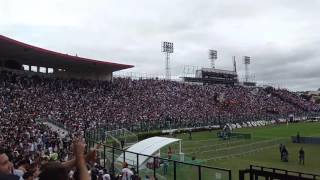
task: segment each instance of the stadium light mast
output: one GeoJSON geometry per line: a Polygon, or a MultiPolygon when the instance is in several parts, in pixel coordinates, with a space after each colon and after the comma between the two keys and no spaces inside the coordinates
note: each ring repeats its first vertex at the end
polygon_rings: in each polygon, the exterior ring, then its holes
{"type": "Polygon", "coordinates": [[[249,78],[249,66],[251,59],[249,56],[244,56],[245,71],[245,82],[248,82],[249,78]]]}
{"type": "Polygon", "coordinates": [[[234,72],[237,73],[237,68],[236,61],[236,57],[234,55],[232,58],[233,60],[234,72]]]}
{"type": "Polygon", "coordinates": [[[209,57],[211,65],[211,68],[215,69],[215,60],[217,60],[217,50],[209,50],[209,57]]]}
{"type": "Polygon", "coordinates": [[[170,80],[171,78],[170,62],[170,54],[174,52],[173,43],[169,42],[162,42],[162,52],[164,52],[166,57],[165,64],[165,75],[166,79],[170,80]]]}

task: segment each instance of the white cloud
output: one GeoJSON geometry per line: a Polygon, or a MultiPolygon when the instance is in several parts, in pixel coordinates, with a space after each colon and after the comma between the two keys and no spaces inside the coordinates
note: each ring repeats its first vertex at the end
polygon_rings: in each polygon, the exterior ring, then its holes
{"type": "MultiPolygon", "coordinates": [[[[287,87],[293,89],[301,89],[318,88],[313,81],[319,81],[320,77],[315,73],[314,68],[320,66],[318,49],[320,40],[319,32],[320,26],[318,19],[320,15],[320,1],[314,0],[305,1],[297,0],[261,0],[257,1],[247,0],[203,0],[199,1],[185,0],[141,0],[137,1],[129,0],[40,0],[19,1],[15,0],[0,0],[0,34],[8,36],[32,44],[65,53],[105,60],[109,60],[136,65],[134,71],[144,72],[152,74],[159,74],[164,72],[164,57],[160,50],[160,42],[165,40],[175,42],[175,52],[172,56],[172,75],[180,75],[184,65],[209,66],[207,55],[208,49],[217,49],[219,56],[216,67],[232,69],[231,56],[236,55],[240,64],[243,55],[252,56],[251,72],[256,74],[256,79],[273,83],[282,82],[287,87]],[[300,73],[296,73],[298,69],[300,73]]],[[[239,65],[239,70],[243,74],[243,65],[239,65]]]]}

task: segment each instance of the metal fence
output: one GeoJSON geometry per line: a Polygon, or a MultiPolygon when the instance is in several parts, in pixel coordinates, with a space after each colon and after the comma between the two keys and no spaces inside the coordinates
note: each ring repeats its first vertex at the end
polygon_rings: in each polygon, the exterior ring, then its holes
{"type": "MultiPolygon", "coordinates": [[[[108,131],[120,129],[125,128],[132,132],[141,132],[156,131],[166,129],[173,129],[194,128],[209,127],[220,126],[220,127],[228,123],[239,123],[251,121],[256,121],[263,120],[267,121],[283,119],[289,119],[289,115],[294,115],[294,119],[310,119],[314,117],[320,117],[320,112],[298,112],[300,113],[276,114],[272,114],[244,116],[218,116],[210,118],[203,120],[180,120],[174,119],[166,120],[150,121],[146,121],[138,122],[133,124],[128,122],[122,123],[119,122],[118,124],[112,126],[109,124],[99,124],[97,129],[103,129],[103,131],[108,131]]],[[[52,119],[47,118],[46,121],[47,121],[60,127],[65,129],[69,129],[66,126],[59,123],[52,119]]]]}
{"type": "Polygon", "coordinates": [[[274,120],[285,119],[289,120],[290,115],[294,115],[294,119],[309,119],[313,117],[320,117],[320,112],[296,112],[298,113],[278,114],[267,114],[255,115],[233,116],[229,115],[222,116],[218,116],[205,119],[195,120],[190,120],[172,119],[153,121],[148,121],[138,122],[134,124],[130,123],[122,123],[124,124],[119,123],[113,127],[106,125],[105,126],[101,125],[100,128],[103,128],[107,130],[111,130],[124,128],[124,127],[133,132],[144,132],[156,130],[170,129],[193,128],[209,126],[214,126],[218,125],[222,126],[228,123],[239,123],[251,121],[257,121],[262,120],[269,121],[274,120]]]}
{"type": "MultiPolygon", "coordinates": [[[[172,159],[168,159],[168,157],[163,157],[151,156],[133,152],[127,151],[123,149],[111,146],[105,145],[101,145],[99,150],[100,154],[100,163],[104,168],[108,170],[113,179],[120,175],[124,162],[128,164],[129,168],[138,176],[143,179],[147,176],[151,178],[162,180],[228,180],[232,180],[231,170],[227,169],[204,166],[203,165],[180,161],[172,159]],[[135,159],[132,163],[131,161],[133,156],[135,159]],[[139,163],[143,158],[144,162],[139,163]]],[[[96,141],[93,135],[89,133],[86,133],[86,139],[88,149],[95,147],[97,144],[101,144],[101,141],[96,141]]]]}
{"type": "Polygon", "coordinates": [[[239,180],[243,180],[248,179],[252,180],[265,179],[270,179],[289,180],[298,180],[296,179],[303,180],[318,180],[320,179],[320,175],[300,172],[292,171],[281,169],[266,167],[260,166],[250,165],[250,168],[245,170],[240,170],[239,173],[239,180]],[[245,176],[249,174],[249,178],[245,176]]]}

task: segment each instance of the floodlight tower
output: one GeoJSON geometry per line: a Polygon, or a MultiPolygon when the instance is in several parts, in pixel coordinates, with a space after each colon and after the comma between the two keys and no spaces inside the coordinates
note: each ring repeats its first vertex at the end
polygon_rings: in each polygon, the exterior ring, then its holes
{"type": "Polygon", "coordinates": [[[174,52],[173,47],[173,43],[169,42],[163,42],[162,45],[162,52],[164,52],[166,56],[165,64],[165,68],[166,76],[165,74],[166,79],[170,80],[171,78],[170,63],[170,54],[174,52]]]}
{"type": "Polygon", "coordinates": [[[234,72],[237,73],[237,68],[236,61],[236,57],[234,55],[232,58],[233,60],[234,72]]]}
{"type": "Polygon", "coordinates": [[[249,78],[249,66],[251,59],[249,56],[244,56],[245,71],[245,82],[248,82],[249,78]]]}
{"type": "Polygon", "coordinates": [[[211,68],[215,69],[215,60],[217,60],[217,50],[209,50],[209,57],[211,65],[211,68]]]}

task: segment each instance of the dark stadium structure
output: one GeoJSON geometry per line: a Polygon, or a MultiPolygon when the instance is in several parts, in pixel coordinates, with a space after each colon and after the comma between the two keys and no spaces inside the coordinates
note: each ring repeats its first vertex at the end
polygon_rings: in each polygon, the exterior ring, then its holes
{"type": "Polygon", "coordinates": [[[110,62],[94,60],[86,58],[56,52],[34,46],[0,35],[0,67],[5,68],[17,70],[23,70],[23,65],[27,68],[28,72],[32,70],[32,66],[36,68],[35,72],[40,72],[40,68],[45,70],[42,72],[46,74],[51,73],[56,77],[69,78],[80,79],[103,80],[112,80],[112,72],[130,68],[134,67],[130,65],[121,64],[110,62]],[[51,69],[51,72],[48,71],[51,69]]]}
{"type": "Polygon", "coordinates": [[[235,71],[223,70],[211,68],[201,68],[201,69],[196,71],[195,77],[183,77],[183,80],[186,82],[193,82],[204,84],[221,84],[232,85],[236,85],[239,83],[238,78],[237,72],[235,71]]]}
{"type": "Polygon", "coordinates": [[[316,174],[305,173],[301,172],[290,171],[283,169],[274,168],[251,165],[249,166],[251,167],[245,170],[240,170],[239,173],[239,180],[245,180],[245,174],[248,174],[250,180],[267,179],[289,180],[315,180],[320,178],[320,176],[316,174]]]}

